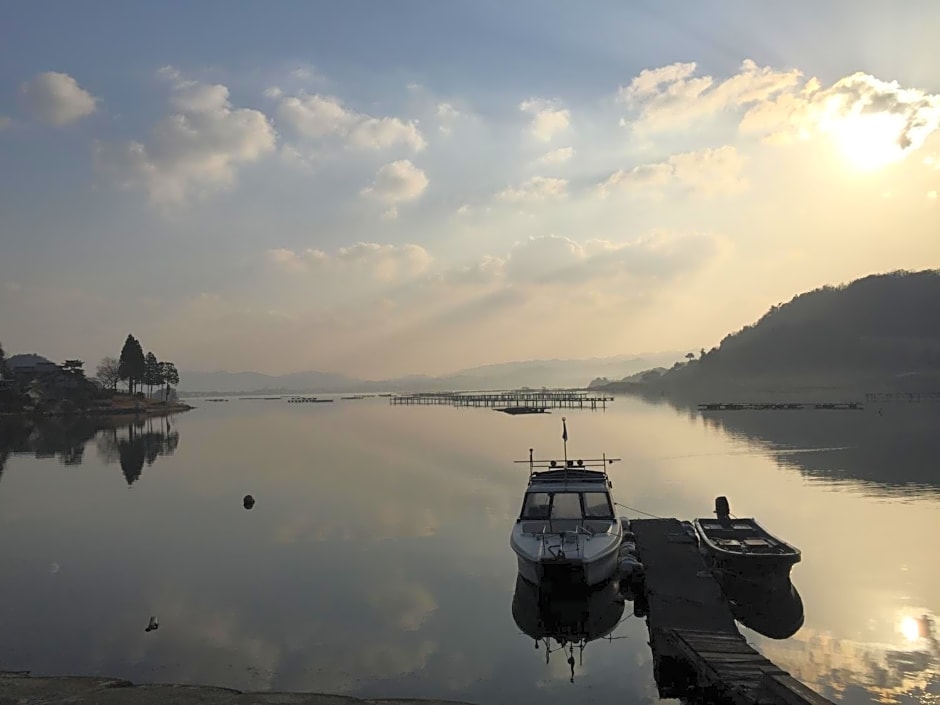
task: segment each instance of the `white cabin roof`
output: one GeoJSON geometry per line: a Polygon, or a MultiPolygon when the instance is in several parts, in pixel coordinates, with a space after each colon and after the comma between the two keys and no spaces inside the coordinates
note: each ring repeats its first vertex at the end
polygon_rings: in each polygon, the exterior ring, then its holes
{"type": "Polygon", "coordinates": [[[608,476],[603,472],[587,470],[579,468],[560,469],[533,473],[530,477],[526,492],[556,492],[609,491],[608,476]]]}
{"type": "Polygon", "coordinates": [[[593,482],[571,481],[566,483],[560,482],[554,482],[544,483],[536,480],[527,487],[526,493],[547,492],[555,493],[570,492],[597,492],[599,491],[608,492],[609,488],[605,482],[591,481],[593,482]]]}

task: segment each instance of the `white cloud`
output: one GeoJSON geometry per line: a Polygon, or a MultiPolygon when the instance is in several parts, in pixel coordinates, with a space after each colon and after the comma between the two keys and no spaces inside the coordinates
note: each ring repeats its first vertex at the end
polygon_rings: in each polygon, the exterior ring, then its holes
{"type": "Polygon", "coordinates": [[[448,284],[461,285],[486,285],[491,284],[503,278],[505,270],[505,260],[499,257],[488,255],[471,264],[452,268],[440,276],[440,281],[448,284]]]}
{"type": "Polygon", "coordinates": [[[791,89],[800,82],[802,74],[797,70],[777,71],[768,67],[760,67],[750,59],[743,62],[738,73],[719,83],[711,76],[694,76],[696,63],[680,63],[643,71],[626,86],[621,87],[619,94],[621,101],[638,113],[633,125],[636,130],[648,132],[681,128],[726,109],[735,109],[764,101],[791,89]]]}
{"type": "Polygon", "coordinates": [[[292,79],[296,81],[307,82],[319,81],[323,80],[323,77],[313,66],[300,66],[290,71],[289,76],[292,79]]]}
{"type": "Polygon", "coordinates": [[[695,76],[695,63],[681,63],[643,71],[620,90],[620,98],[633,112],[632,119],[621,119],[640,133],[683,128],[723,111],[743,113],[738,123],[741,132],[760,135],[769,143],[782,144],[819,135],[826,135],[859,167],[870,168],[896,161],[923,145],[928,136],[940,127],[940,96],[901,86],[896,81],[886,82],[866,73],[856,73],[842,78],[824,89],[816,77],[805,80],[798,70],[779,71],[745,60],[737,74],[719,82],[711,76],[695,76]]]}
{"type": "Polygon", "coordinates": [[[497,194],[497,199],[510,202],[541,201],[558,199],[567,196],[567,181],[564,179],[540,176],[535,176],[518,186],[514,187],[509,187],[497,194]]]}
{"type": "Polygon", "coordinates": [[[363,149],[372,149],[377,150],[400,144],[406,144],[416,151],[425,149],[426,143],[415,121],[404,122],[397,118],[382,117],[384,118],[368,118],[359,120],[348,133],[348,141],[352,146],[363,149]]]}
{"type": "Polygon", "coordinates": [[[21,85],[20,96],[25,106],[37,119],[54,126],[63,126],[95,112],[97,100],[91,93],[80,87],[76,80],[68,74],[56,72],[46,72],[38,75],[21,85]]]}
{"type": "Polygon", "coordinates": [[[292,145],[282,144],[278,150],[278,155],[282,163],[299,169],[303,171],[311,171],[314,167],[316,160],[314,154],[304,151],[292,145]]]}
{"type": "Polygon", "coordinates": [[[655,231],[645,236],[628,242],[616,242],[596,239],[579,242],[563,236],[553,235],[531,237],[515,245],[504,259],[485,257],[476,267],[461,270],[468,279],[484,279],[484,275],[491,280],[503,278],[510,284],[568,287],[618,277],[629,277],[635,279],[667,280],[697,268],[717,254],[725,244],[722,239],[709,234],[655,231]]]}
{"type": "Polygon", "coordinates": [[[423,171],[408,160],[398,160],[381,166],[372,185],[362,190],[361,195],[375,198],[386,203],[393,204],[414,200],[421,196],[429,182],[427,177],[423,171]]]}
{"type": "Polygon", "coordinates": [[[856,73],[837,81],[824,90],[816,79],[809,80],[799,93],[784,93],[771,100],[753,106],[742,118],[740,128],[743,132],[760,133],[777,143],[818,133],[831,135],[836,141],[855,140],[868,144],[847,146],[867,149],[894,149],[898,158],[918,148],[940,125],[940,95],[927,94],[921,90],[901,87],[896,81],[886,82],[864,73],[856,73]]]}
{"type": "Polygon", "coordinates": [[[434,113],[438,122],[438,127],[440,132],[445,135],[450,135],[456,122],[463,114],[451,104],[446,102],[439,103],[434,113]]]}
{"type": "Polygon", "coordinates": [[[374,117],[356,112],[345,107],[339,99],[329,96],[303,94],[284,98],[278,106],[278,116],[300,135],[309,138],[320,138],[335,136],[345,140],[351,146],[362,149],[380,149],[402,144],[409,146],[416,151],[422,151],[427,144],[415,121],[406,122],[396,117],[374,117]]]}
{"type": "Polygon", "coordinates": [[[930,190],[926,195],[929,200],[937,200],[938,196],[938,192],[935,190],[930,190]]]}
{"type": "Polygon", "coordinates": [[[574,155],[575,150],[570,147],[563,147],[551,151],[544,154],[538,158],[537,162],[541,164],[552,165],[562,164],[568,162],[574,155]]]}
{"type": "Polygon", "coordinates": [[[320,272],[324,271],[343,272],[356,271],[385,282],[410,279],[427,272],[433,263],[433,258],[423,247],[413,244],[400,245],[360,242],[351,246],[340,248],[331,254],[319,249],[312,248],[301,251],[295,251],[283,248],[268,250],[266,254],[267,261],[279,269],[296,272],[315,271],[320,272]]]}
{"type": "Polygon", "coordinates": [[[570,122],[570,114],[568,110],[562,107],[555,101],[540,99],[529,99],[520,104],[519,109],[533,116],[530,125],[530,133],[539,140],[546,142],[551,140],[554,136],[568,127],[570,122]]]}
{"type": "Polygon", "coordinates": [[[741,192],[747,188],[747,182],[742,175],[744,159],[733,146],[727,145],[722,147],[672,155],[666,161],[640,165],[628,170],[618,170],[597,186],[597,193],[602,196],[607,196],[615,189],[656,191],[657,187],[679,186],[706,196],[726,195],[741,192]]]}
{"type": "Polygon", "coordinates": [[[121,188],[144,190],[153,203],[180,203],[194,194],[202,194],[233,185],[238,165],[251,163],[274,151],[276,144],[275,131],[265,115],[255,109],[235,108],[230,104],[228,87],[183,80],[173,68],[164,68],[160,73],[174,82],[170,101],[175,111],[156,124],[147,143],[133,142],[122,145],[100,145],[97,154],[99,165],[110,173],[121,188]]]}
{"type": "Polygon", "coordinates": [[[283,95],[283,91],[280,87],[276,86],[267,87],[263,92],[264,97],[271,99],[280,99],[283,95]]]}

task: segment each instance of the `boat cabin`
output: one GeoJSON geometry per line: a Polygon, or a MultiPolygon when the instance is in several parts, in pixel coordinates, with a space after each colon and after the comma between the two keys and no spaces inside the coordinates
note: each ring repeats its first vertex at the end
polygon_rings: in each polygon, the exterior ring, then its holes
{"type": "Polygon", "coordinates": [[[597,472],[566,473],[562,470],[533,474],[527,489],[518,521],[523,523],[523,532],[528,533],[557,533],[576,530],[581,527],[592,533],[606,533],[616,518],[609,490],[609,483],[605,474],[597,472]]]}

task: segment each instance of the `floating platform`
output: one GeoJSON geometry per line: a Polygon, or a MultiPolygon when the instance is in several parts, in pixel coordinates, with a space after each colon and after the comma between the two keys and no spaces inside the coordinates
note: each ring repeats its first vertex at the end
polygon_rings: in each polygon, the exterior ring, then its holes
{"type": "Polygon", "coordinates": [[[331,403],[335,400],[331,399],[319,399],[315,397],[293,397],[288,399],[288,403],[331,403]]]}
{"type": "Polygon", "coordinates": [[[740,705],[834,705],[830,701],[807,687],[753,649],[737,629],[734,617],[718,583],[705,564],[694,535],[678,519],[636,519],[629,522],[636,539],[637,556],[646,570],[642,593],[654,664],[654,674],[661,698],[691,698],[706,702],[740,705]]]}
{"type": "Polygon", "coordinates": [[[752,411],[775,410],[865,410],[862,402],[786,402],[734,403],[712,402],[698,404],[698,410],[703,411],[752,411]]]}

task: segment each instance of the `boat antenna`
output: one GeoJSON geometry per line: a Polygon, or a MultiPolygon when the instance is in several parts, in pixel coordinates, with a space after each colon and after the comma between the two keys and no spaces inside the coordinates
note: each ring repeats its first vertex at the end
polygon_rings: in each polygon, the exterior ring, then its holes
{"type": "Polygon", "coordinates": [[[529,450],[529,459],[530,473],[530,477],[533,473],[534,471],[534,460],[533,456],[534,450],[535,449],[531,448],[529,450]]]}

